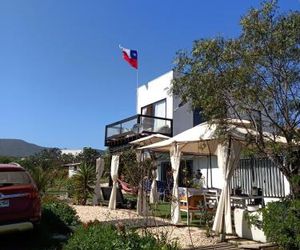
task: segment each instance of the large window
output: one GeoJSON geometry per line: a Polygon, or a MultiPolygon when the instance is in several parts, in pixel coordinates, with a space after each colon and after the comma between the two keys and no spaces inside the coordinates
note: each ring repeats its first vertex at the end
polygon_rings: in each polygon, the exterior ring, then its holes
{"type": "Polygon", "coordinates": [[[141,108],[141,114],[144,115],[153,116],[157,117],[166,118],[166,99],[164,99],[159,101],[148,105],[141,108]]]}
{"type": "Polygon", "coordinates": [[[150,117],[153,117],[166,118],[166,99],[164,99],[157,102],[148,105],[141,108],[141,114],[147,116],[151,116],[149,117],[143,117],[142,122],[144,131],[145,130],[147,130],[153,132],[158,132],[167,125],[166,120],[162,119],[154,119],[150,117]]]}

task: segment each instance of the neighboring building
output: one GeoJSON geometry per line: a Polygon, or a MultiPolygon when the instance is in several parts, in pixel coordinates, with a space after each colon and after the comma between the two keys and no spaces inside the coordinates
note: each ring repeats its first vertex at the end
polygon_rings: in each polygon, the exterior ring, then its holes
{"type": "MultiPolygon", "coordinates": [[[[112,153],[124,150],[124,148],[131,146],[129,142],[153,133],[159,133],[169,136],[173,136],[201,123],[204,121],[199,110],[191,110],[190,105],[182,102],[179,98],[174,96],[170,93],[171,83],[175,76],[173,70],[151,81],[144,85],[138,87],[137,92],[137,100],[136,115],[111,124],[107,125],[105,129],[105,144],[112,153]]],[[[239,186],[246,192],[251,192],[252,184],[260,187],[271,197],[280,197],[289,192],[287,182],[277,168],[265,160],[264,162],[248,161],[242,162],[240,168],[237,169],[232,183],[232,187],[239,186]],[[271,184],[272,179],[275,183],[280,181],[280,185],[271,184]]],[[[221,174],[217,166],[217,157],[212,155],[203,157],[195,156],[184,156],[181,165],[179,179],[179,184],[183,183],[183,170],[191,179],[200,169],[205,179],[205,186],[208,187],[222,188],[221,174]]],[[[170,161],[161,160],[158,167],[158,180],[167,181],[170,168],[170,161]]]]}
{"type": "MultiPolygon", "coordinates": [[[[78,165],[79,167],[80,163],[67,163],[69,164],[64,164],[63,166],[68,168],[68,176],[69,178],[76,174],[77,173],[78,165]]],[[[70,154],[74,156],[78,156],[79,154],[83,152],[83,149],[61,149],[61,154],[66,154],[66,155],[70,154]]]]}
{"type": "Polygon", "coordinates": [[[61,149],[61,154],[70,154],[74,156],[76,156],[83,152],[83,149],[61,149]]]}
{"type": "Polygon", "coordinates": [[[78,172],[78,166],[81,164],[79,163],[66,163],[68,164],[64,164],[63,166],[68,168],[68,177],[70,178],[78,172]]]}

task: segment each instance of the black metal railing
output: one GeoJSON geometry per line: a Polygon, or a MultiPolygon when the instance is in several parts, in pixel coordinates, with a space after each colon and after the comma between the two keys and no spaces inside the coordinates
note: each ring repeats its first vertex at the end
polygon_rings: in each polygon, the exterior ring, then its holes
{"type": "Polygon", "coordinates": [[[172,119],[143,115],[136,115],[131,117],[130,117],[114,123],[107,125],[105,129],[105,146],[119,145],[123,143],[128,143],[130,140],[130,138],[135,139],[137,135],[142,135],[147,134],[158,133],[172,137],[173,123],[172,119]]]}
{"type": "Polygon", "coordinates": [[[285,197],[284,180],[284,176],[276,165],[267,158],[259,158],[257,159],[253,158],[251,159],[241,159],[238,167],[234,171],[231,181],[231,188],[240,188],[244,194],[251,194],[253,187],[262,189],[263,196],[268,197],[285,197]]]}

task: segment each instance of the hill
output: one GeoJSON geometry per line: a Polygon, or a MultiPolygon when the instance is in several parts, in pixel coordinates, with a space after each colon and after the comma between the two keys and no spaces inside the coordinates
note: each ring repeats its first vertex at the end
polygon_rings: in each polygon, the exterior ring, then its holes
{"type": "Polygon", "coordinates": [[[30,156],[40,152],[41,151],[47,148],[30,143],[29,143],[23,140],[17,139],[0,139],[0,156],[4,156],[23,157],[30,156]]]}

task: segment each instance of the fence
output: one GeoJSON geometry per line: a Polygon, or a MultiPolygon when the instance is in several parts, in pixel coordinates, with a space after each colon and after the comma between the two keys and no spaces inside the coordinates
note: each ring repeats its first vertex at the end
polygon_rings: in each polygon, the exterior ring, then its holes
{"type": "Polygon", "coordinates": [[[240,187],[243,193],[251,194],[252,187],[262,188],[263,196],[268,197],[285,197],[284,182],[284,177],[277,166],[267,158],[261,158],[259,159],[241,159],[239,166],[235,170],[231,182],[231,188],[235,188],[240,187]]]}

